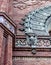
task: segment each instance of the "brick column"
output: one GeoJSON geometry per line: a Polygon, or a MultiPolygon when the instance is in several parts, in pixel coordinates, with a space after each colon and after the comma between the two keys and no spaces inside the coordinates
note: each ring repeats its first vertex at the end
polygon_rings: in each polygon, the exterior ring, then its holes
{"type": "Polygon", "coordinates": [[[9,34],[8,36],[7,47],[7,54],[6,59],[7,57],[6,61],[6,64],[4,65],[12,65],[12,38],[9,34]]]}
{"type": "Polygon", "coordinates": [[[2,62],[1,57],[2,53],[2,49],[3,37],[4,30],[0,27],[0,65],[1,65],[1,60],[2,62]]]}

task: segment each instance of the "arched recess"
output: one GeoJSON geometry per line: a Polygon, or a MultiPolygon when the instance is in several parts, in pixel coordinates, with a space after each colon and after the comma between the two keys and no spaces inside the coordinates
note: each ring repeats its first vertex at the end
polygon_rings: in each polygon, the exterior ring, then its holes
{"type": "Polygon", "coordinates": [[[24,25],[25,33],[36,33],[38,35],[49,35],[49,31],[51,30],[51,6],[45,6],[47,7],[37,9],[32,11],[29,13],[27,14],[29,15],[26,15],[24,20],[22,21],[24,21],[24,25]]]}
{"type": "Polygon", "coordinates": [[[48,31],[51,37],[51,15],[47,20],[46,24],[47,26],[47,33],[48,31]]]}

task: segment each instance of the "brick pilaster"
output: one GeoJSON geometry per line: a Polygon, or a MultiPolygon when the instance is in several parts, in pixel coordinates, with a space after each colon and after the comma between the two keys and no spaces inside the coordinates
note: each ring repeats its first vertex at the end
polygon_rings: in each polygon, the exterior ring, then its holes
{"type": "Polygon", "coordinates": [[[7,56],[6,59],[7,57],[6,64],[7,65],[12,65],[12,38],[9,34],[7,44],[7,56]]]}
{"type": "Polygon", "coordinates": [[[2,62],[1,57],[2,53],[2,49],[3,37],[4,30],[0,27],[0,65],[1,65],[1,60],[2,62]]]}

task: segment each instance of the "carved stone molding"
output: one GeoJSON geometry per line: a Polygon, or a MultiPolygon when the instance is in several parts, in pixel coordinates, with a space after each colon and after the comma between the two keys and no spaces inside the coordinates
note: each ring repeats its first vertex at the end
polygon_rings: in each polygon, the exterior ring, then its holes
{"type": "Polygon", "coordinates": [[[2,24],[4,29],[4,27],[7,28],[11,33],[15,34],[15,32],[16,26],[14,22],[13,24],[13,22],[4,12],[0,12],[0,24],[2,24]]]}
{"type": "Polygon", "coordinates": [[[39,48],[51,48],[51,40],[50,42],[51,37],[47,36],[49,37],[43,36],[45,37],[41,36],[43,37],[37,37],[37,43],[34,45],[30,46],[29,43],[31,43],[27,41],[29,40],[23,39],[16,39],[15,47],[26,47],[39,48]]]}
{"type": "Polygon", "coordinates": [[[14,8],[19,8],[21,10],[25,9],[29,6],[37,5],[38,4],[42,4],[42,2],[40,1],[32,0],[28,0],[24,1],[25,0],[21,1],[13,1],[13,4],[14,8]]]}

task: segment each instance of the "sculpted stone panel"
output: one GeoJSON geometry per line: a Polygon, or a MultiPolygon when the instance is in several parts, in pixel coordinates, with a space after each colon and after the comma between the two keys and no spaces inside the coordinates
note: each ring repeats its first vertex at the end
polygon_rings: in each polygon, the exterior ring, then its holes
{"type": "MultiPolygon", "coordinates": [[[[51,48],[51,41],[49,37],[48,38],[45,38],[45,37],[44,38],[37,39],[37,42],[36,43],[33,43],[33,41],[32,42],[29,40],[29,37],[27,41],[26,39],[18,39],[16,40],[15,47],[32,47],[32,48],[51,48]],[[45,38],[45,39],[44,38],[45,38]],[[31,44],[31,45],[30,45],[31,44]]],[[[34,41],[35,42],[35,41],[34,41]]]]}

